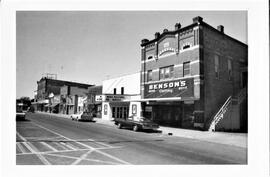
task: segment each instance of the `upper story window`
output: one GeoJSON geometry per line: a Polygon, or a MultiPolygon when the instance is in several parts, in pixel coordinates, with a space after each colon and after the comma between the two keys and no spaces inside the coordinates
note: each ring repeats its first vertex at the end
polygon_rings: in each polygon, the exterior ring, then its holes
{"type": "Polygon", "coordinates": [[[147,60],[153,59],[153,55],[151,55],[147,57],[147,60]]]}
{"type": "Polygon", "coordinates": [[[220,57],[217,55],[216,54],[214,59],[215,61],[214,60],[215,68],[215,77],[217,78],[221,77],[219,76],[220,68],[220,57]]]}
{"type": "Polygon", "coordinates": [[[152,81],[153,80],[152,75],[152,70],[148,70],[147,75],[147,81],[152,81]]]}
{"type": "Polygon", "coordinates": [[[124,95],[124,87],[121,87],[121,95],[124,95]]]}
{"type": "Polygon", "coordinates": [[[116,94],[116,88],[114,88],[113,93],[114,94],[116,94]]]}
{"type": "Polygon", "coordinates": [[[228,59],[228,79],[231,80],[232,80],[232,63],[231,59],[228,59]]]}
{"type": "Polygon", "coordinates": [[[191,74],[190,69],[190,61],[186,62],[184,62],[183,65],[183,76],[186,77],[184,76],[189,76],[191,74]]]}
{"type": "Polygon", "coordinates": [[[191,47],[191,44],[189,43],[185,43],[182,48],[183,50],[187,49],[191,47]]]}
{"type": "Polygon", "coordinates": [[[171,66],[160,68],[159,72],[159,76],[160,80],[165,79],[173,78],[174,76],[174,66],[173,65],[171,66]]]}

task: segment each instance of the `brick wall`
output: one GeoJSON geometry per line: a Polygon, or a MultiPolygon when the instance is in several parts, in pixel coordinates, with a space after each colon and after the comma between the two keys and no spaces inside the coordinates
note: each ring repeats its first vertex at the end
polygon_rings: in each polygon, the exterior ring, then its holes
{"type": "Polygon", "coordinates": [[[214,115],[221,107],[229,96],[233,96],[237,94],[241,90],[241,86],[240,82],[241,78],[240,66],[247,62],[247,49],[246,45],[242,44],[219,32],[208,27],[203,27],[203,58],[204,62],[203,66],[204,72],[204,85],[205,115],[205,121],[208,122],[212,119],[214,115]],[[219,78],[216,78],[215,73],[215,55],[218,55],[220,59],[219,66],[220,70],[219,74],[219,78]],[[229,80],[228,65],[228,59],[232,60],[232,71],[233,75],[231,80],[229,80]]]}

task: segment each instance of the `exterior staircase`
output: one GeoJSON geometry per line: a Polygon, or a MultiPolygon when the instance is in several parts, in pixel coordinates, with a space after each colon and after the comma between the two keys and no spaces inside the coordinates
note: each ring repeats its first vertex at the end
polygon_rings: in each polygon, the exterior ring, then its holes
{"type": "Polygon", "coordinates": [[[224,115],[230,111],[232,111],[232,107],[236,105],[238,106],[239,105],[246,99],[247,93],[247,89],[246,87],[242,89],[235,97],[229,96],[223,105],[220,109],[215,115],[210,124],[208,131],[216,131],[216,127],[219,122],[226,116],[224,115]]]}
{"type": "Polygon", "coordinates": [[[219,121],[224,118],[225,113],[227,112],[229,108],[232,104],[232,97],[230,96],[226,101],[221,108],[216,114],[213,119],[208,130],[211,131],[215,131],[215,128],[219,121]]]}

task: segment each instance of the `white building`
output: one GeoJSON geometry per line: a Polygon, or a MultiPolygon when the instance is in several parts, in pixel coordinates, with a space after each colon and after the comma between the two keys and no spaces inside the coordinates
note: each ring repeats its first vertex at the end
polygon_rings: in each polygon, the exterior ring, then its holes
{"type": "Polygon", "coordinates": [[[134,101],[136,100],[140,100],[140,72],[132,74],[106,80],[103,81],[102,94],[102,119],[113,120],[111,119],[118,118],[122,118],[133,115],[141,115],[141,103],[139,102],[134,101]]]}

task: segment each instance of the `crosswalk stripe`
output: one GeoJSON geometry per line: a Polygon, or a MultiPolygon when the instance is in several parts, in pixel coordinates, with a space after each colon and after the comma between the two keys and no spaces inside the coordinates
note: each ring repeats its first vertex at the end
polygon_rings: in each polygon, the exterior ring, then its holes
{"type": "Polygon", "coordinates": [[[41,144],[56,152],[57,151],[59,151],[50,145],[44,142],[40,142],[41,144]]]}
{"type": "MultiPolygon", "coordinates": [[[[29,142],[28,143],[24,142],[22,143],[33,153],[34,153],[38,152],[36,148],[29,142]]],[[[47,165],[51,165],[49,161],[43,156],[42,155],[37,153],[36,156],[41,160],[43,164],[47,165]]]]}
{"type": "Polygon", "coordinates": [[[78,150],[76,148],[72,147],[73,146],[66,144],[68,143],[60,142],[60,144],[62,144],[64,146],[69,147],[67,148],[74,150],[78,150]]]}
{"type": "Polygon", "coordinates": [[[27,153],[23,147],[22,147],[20,143],[15,144],[18,146],[19,150],[23,153],[27,153]]]}

